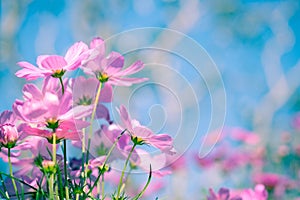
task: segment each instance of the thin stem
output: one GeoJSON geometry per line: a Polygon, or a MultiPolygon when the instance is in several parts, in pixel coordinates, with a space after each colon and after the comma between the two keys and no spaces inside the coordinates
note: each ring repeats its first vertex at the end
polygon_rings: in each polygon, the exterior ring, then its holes
{"type": "Polygon", "coordinates": [[[69,200],[69,189],[66,185],[65,189],[66,195],[66,200],[69,200]]]}
{"type": "MultiPolygon", "coordinates": [[[[53,189],[54,183],[54,173],[50,175],[49,186],[49,195],[51,200],[54,200],[54,193],[53,189]]],[[[57,140],[56,136],[56,133],[53,133],[53,137],[52,150],[52,157],[53,163],[57,164],[56,163],[56,138],[57,140]]]]}
{"type": "MultiPolygon", "coordinates": [[[[11,157],[11,148],[8,148],[8,158],[9,170],[10,176],[14,177],[13,174],[12,168],[11,157]]],[[[18,199],[19,199],[19,196],[16,184],[14,179],[10,179],[12,180],[13,187],[18,199]]]]}
{"type": "Polygon", "coordinates": [[[62,89],[62,93],[63,95],[65,90],[64,87],[62,77],[59,77],[59,79],[62,89]]]}
{"type": "Polygon", "coordinates": [[[89,155],[90,144],[93,131],[93,123],[95,116],[97,108],[97,107],[99,100],[101,92],[102,84],[102,82],[100,82],[97,90],[97,94],[96,95],[93,109],[90,122],[91,122],[91,124],[89,129],[88,142],[88,146],[86,158],[86,163],[88,163],[89,155]]]}
{"type": "MultiPolygon", "coordinates": [[[[17,178],[2,172],[0,172],[0,178],[4,188],[6,186],[3,184],[2,175],[4,175],[21,183],[27,186],[36,191],[38,190],[36,188],[21,180],[17,178]]],[[[6,188],[5,189],[6,191],[6,188]]]]}
{"type": "Polygon", "coordinates": [[[53,139],[52,148],[52,160],[55,164],[56,162],[56,141],[57,137],[56,139],[56,133],[53,133],[53,134],[52,138],[53,136],[52,141],[53,139]]]}
{"type": "Polygon", "coordinates": [[[63,141],[64,148],[63,146],[64,161],[64,167],[65,183],[65,187],[66,187],[70,186],[68,184],[68,179],[67,164],[67,144],[65,138],[63,141]]]}
{"type": "Polygon", "coordinates": [[[58,192],[60,199],[64,199],[63,194],[63,186],[61,172],[59,168],[59,166],[57,166],[57,171],[56,169],[57,173],[57,177],[59,189],[59,194],[58,192]]]}
{"type": "Polygon", "coordinates": [[[4,182],[2,175],[2,172],[0,172],[0,178],[2,186],[5,191],[5,195],[2,195],[7,199],[9,199],[9,194],[8,193],[5,185],[4,182]]]}
{"type": "MultiPolygon", "coordinates": [[[[81,161],[82,159],[81,170],[81,176],[80,181],[81,185],[84,185],[86,181],[84,180],[86,180],[85,171],[86,171],[85,168],[85,146],[86,134],[85,136],[86,132],[86,130],[84,127],[82,130],[82,157],[81,161]]],[[[82,119],[85,121],[85,118],[82,119]]]]}
{"type": "Polygon", "coordinates": [[[105,185],[104,178],[104,173],[102,176],[102,181],[101,185],[102,191],[101,192],[102,200],[104,200],[105,196],[105,192],[104,183],[105,185]]]}
{"type": "Polygon", "coordinates": [[[137,196],[132,199],[134,200],[138,200],[141,196],[142,198],[142,196],[146,190],[148,186],[150,183],[152,175],[152,168],[150,163],[150,170],[147,182],[146,183],[146,184],[142,190],[137,196]]]}
{"type": "MultiPolygon", "coordinates": [[[[97,92],[94,103],[93,112],[92,110],[91,121],[90,119],[91,124],[89,129],[88,142],[88,146],[86,156],[85,162],[85,166],[81,166],[84,167],[84,173],[81,174],[84,175],[84,184],[86,184],[87,173],[88,169],[89,154],[91,139],[93,131],[93,123],[95,116],[101,92],[102,84],[102,82],[100,82],[98,87],[97,92]]],[[[85,145],[85,136],[83,140],[84,142],[85,145]]],[[[83,154],[84,156],[84,152],[85,152],[84,150],[83,154]]],[[[84,158],[85,157],[81,158],[84,159],[84,158]]]]}
{"type": "Polygon", "coordinates": [[[54,193],[53,189],[54,183],[54,174],[51,174],[50,177],[49,182],[48,186],[49,184],[49,199],[54,200],[54,193]]]}
{"type": "Polygon", "coordinates": [[[135,142],[131,149],[129,154],[125,162],[124,167],[122,171],[122,172],[119,183],[118,188],[117,194],[117,198],[119,198],[120,192],[121,187],[123,182],[123,179],[125,172],[127,166],[130,158],[133,152],[133,151],[137,144],[135,142]]]}

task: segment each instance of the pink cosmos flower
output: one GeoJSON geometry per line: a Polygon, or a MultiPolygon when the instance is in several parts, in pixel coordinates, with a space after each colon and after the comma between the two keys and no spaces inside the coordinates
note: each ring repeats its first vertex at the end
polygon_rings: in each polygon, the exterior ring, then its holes
{"type": "Polygon", "coordinates": [[[38,68],[29,63],[24,61],[17,64],[23,68],[15,73],[17,77],[26,78],[26,80],[34,80],[41,77],[46,77],[50,76],[58,78],[62,77],[66,71],[74,70],[81,65],[81,61],[89,55],[85,52],[89,49],[86,44],[82,42],[77,42],[69,48],[65,56],[64,57],[56,55],[44,55],[38,56],[36,61],[38,68]]]}
{"type": "Polygon", "coordinates": [[[84,117],[90,115],[92,107],[90,106],[78,106],[72,107],[72,95],[69,89],[62,95],[53,89],[57,87],[48,87],[54,80],[47,77],[44,81],[43,89],[39,90],[34,84],[26,84],[23,89],[24,101],[16,100],[13,106],[13,108],[17,116],[26,123],[21,124],[23,131],[29,135],[41,136],[51,140],[54,132],[56,133],[58,140],[63,139],[69,139],[74,140],[79,139],[79,133],[83,127],[89,126],[87,122],[80,120],[84,117]]]}
{"type": "Polygon", "coordinates": [[[136,144],[140,144],[138,145],[144,144],[148,144],[161,150],[162,152],[170,154],[174,154],[175,152],[173,146],[173,141],[171,137],[167,134],[154,134],[151,130],[144,126],[140,125],[140,123],[136,120],[132,120],[129,115],[126,109],[123,105],[121,105],[119,111],[120,116],[123,123],[125,127],[129,133],[131,137],[131,140],[136,144]]]}
{"type": "Polygon", "coordinates": [[[111,85],[125,86],[129,86],[134,83],[138,83],[148,80],[145,78],[129,78],[124,76],[131,75],[143,69],[144,65],[141,61],[137,61],[127,68],[123,70],[122,69],[124,65],[124,57],[120,54],[116,52],[111,52],[106,58],[105,53],[105,46],[104,41],[100,38],[96,38],[91,41],[90,47],[90,51],[91,49],[90,57],[84,61],[82,69],[88,74],[95,75],[100,82],[107,83],[111,85]]]}
{"type": "MultiPolygon", "coordinates": [[[[95,96],[99,85],[99,81],[95,78],[89,78],[87,79],[81,76],[73,80],[72,86],[73,93],[73,102],[77,105],[85,105],[89,106],[95,102],[95,96]]],[[[110,116],[109,114],[109,110],[101,103],[107,103],[112,101],[112,86],[108,84],[106,84],[102,87],[96,111],[96,118],[102,118],[106,119],[110,124],[111,122],[110,116]]]]}

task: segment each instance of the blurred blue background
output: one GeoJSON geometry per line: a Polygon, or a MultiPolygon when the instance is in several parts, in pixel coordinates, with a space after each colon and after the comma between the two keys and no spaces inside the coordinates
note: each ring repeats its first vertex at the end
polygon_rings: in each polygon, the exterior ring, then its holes
{"type": "MultiPolygon", "coordinates": [[[[156,27],[172,29],[185,34],[193,39],[205,49],[217,66],[224,82],[227,99],[226,104],[226,111],[225,126],[240,126],[257,132],[267,137],[271,132],[275,134],[291,128],[291,121],[295,113],[299,111],[300,61],[300,13],[298,0],[277,1],[273,0],[266,1],[244,0],[160,0],[135,0],[131,1],[117,0],[104,1],[90,0],[83,1],[59,0],[17,0],[13,1],[1,0],[1,29],[0,42],[1,46],[0,73],[0,89],[2,93],[0,107],[1,111],[9,109],[16,98],[21,98],[21,91],[25,80],[17,78],[13,74],[20,68],[15,64],[19,61],[27,61],[35,64],[36,57],[41,54],[58,54],[63,55],[69,46],[80,40],[88,43],[95,35],[106,39],[120,32],[136,28],[151,27],[156,27]]],[[[198,105],[203,114],[207,113],[205,106],[209,103],[209,94],[204,92],[202,98],[203,105],[198,105]]],[[[135,42],[135,37],[128,41],[124,41],[121,45],[130,45],[135,42]]],[[[197,91],[197,82],[188,79],[197,91]]],[[[200,141],[196,141],[193,148],[198,148],[200,141]]],[[[173,61],[169,62],[175,66],[177,62],[173,61]]],[[[176,65],[184,65],[183,60],[176,65]]],[[[196,90],[196,94],[199,99],[200,95],[196,90]]],[[[202,127],[200,121],[198,127],[202,127]]],[[[180,70],[185,71],[188,67],[180,70]]]]}

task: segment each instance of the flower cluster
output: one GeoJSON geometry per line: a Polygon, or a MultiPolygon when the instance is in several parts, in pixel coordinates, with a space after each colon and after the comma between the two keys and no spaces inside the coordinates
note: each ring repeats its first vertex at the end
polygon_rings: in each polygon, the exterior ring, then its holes
{"type": "Polygon", "coordinates": [[[110,103],[113,99],[112,87],[117,86],[130,86],[147,80],[147,78],[141,78],[127,77],[141,71],[144,66],[143,62],[137,61],[128,67],[124,69],[124,58],[120,53],[112,52],[106,55],[104,39],[94,37],[89,46],[82,42],[77,42],[68,49],[65,56],[55,55],[44,55],[38,56],[35,66],[27,62],[19,62],[18,64],[22,69],[16,72],[17,77],[24,78],[28,81],[43,77],[43,83],[41,87],[31,83],[25,84],[23,88],[23,98],[15,100],[12,107],[12,111],[5,111],[0,114],[0,156],[9,166],[9,174],[1,172],[0,197],[7,199],[108,199],[120,200],[130,198],[139,199],[144,194],[150,182],[152,174],[162,176],[169,173],[169,171],[152,170],[150,154],[138,146],[151,146],[160,150],[162,159],[175,153],[172,138],[167,134],[157,134],[130,117],[126,108],[122,104],[118,109],[122,124],[115,123],[110,116],[110,112],[105,103],[110,103]],[[143,188],[133,194],[126,191],[127,180],[129,174],[124,173],[129,166],[131,171],[140,168],[149,174],[148,180],[143,188]],[[67,77],[68,72],[74,70],[81,71],[81,75],[74,78],[67,77]],[[123,161],[123,169],[120,173],[112,167],[115,163],[123,161]],[[72,146],[74,151],[81,150],[80,156],[70,157],[72,146]],[[98,120],[101,126],[96,129],[94,125],[98,120]],[[112,189],[111,194],[105,190],[105,186],[112,189]],[[145,158],[148,162],[145,166],[145,158]]]}

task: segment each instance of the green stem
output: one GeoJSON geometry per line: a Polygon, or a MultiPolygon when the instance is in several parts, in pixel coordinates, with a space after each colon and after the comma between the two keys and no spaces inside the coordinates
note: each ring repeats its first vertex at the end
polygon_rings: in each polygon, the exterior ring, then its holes
{"type": "Polygon", "coordinates": [[[120,190],[123,182],[123,179],[125,172],[127,166],[130,158],[133,152],[133,151],[137,144],[135,142],[131,149],[129,154],[125,162],[124,167],[122,171],[122,172],[119,183],[118,188],[117,194],[117,198],[119,198],[120,194],[120,190]]]}
{"type": "Polygon", "coordinates": [[[89,156],[89,152],[91,140],[92,135],[93,131],[93,122],[95,117],[96,111],[100,96],[101,92],[102,84],[102,82],[100,82],[97,90],[97,94],[96,95],[93,109],[90,122],[91,122],[91,124],[89,130],[88,141],[88,145],[86,159],[86,165],[88,162],[89,156]]]}
{"type": "MultiPolygon", "coordinates": [[[[86,184],[87,172],[88,168],[89,154],[91,139],[93,131],[93,123],[95,116],[101,92],[102,84],[102,82],[100,82],[98,87],[97,92],[94,103],[93,112],[92,110],[91,121],[90,119],[91,124],[89,129],[88,142],[88,146],[86,154],[85,163],[87,165],[83,166],[82,165],[82,169],[84,169],[84,173],[81,174],[84,176],[84,184],[86,184]]],[[[85,145],[85,136],[83,139],[85,145]]],[[[84,159],[84,158],[85,157],[81,158],[84,159]]],[[[83,154],[84,156],[84,151],[83,154]]]]}
{"type": "Polygon", "coordinates": [[[133,198],[133,200],[138,200],[141,196],[142,198],[142,196],[146,190],[148,186],[150,183],[152,175],[152,168],[150,164],[150,170],[147,182],[143,189],[142,190],[138,195],[133,198]]]}
{"type": "MultiPolygon", "coordinates": [[[[49,186],[49,196],[51,200],[54,200],[54,190],[53,192],[54,187],[53,189],[54,183],[54,173],[50,175],[49,186]]],[[[57,164],[56,163],[56,138],[57,140],[56,135],[56,133],[53,133],[53,137],[52,150],[52,157],[53,163],[57,164]]]]}
{"type": "Polygon", "coordinates": [[[2,176],[2,172],[0,172],[0,178],[2,186],[5,192],[5,195],[2,195],[7,199],[9,199],[9,195],[7,191],[6,187],[4,183],[3,177],[2,176]]]}
{"type": "Polygon", "coordinates": [[[56,141],[57,137],[56,139],[56,133],[53,133],[52,138],[53,142],[52,143],[52,160],[55,164],[56,162],[56,141]]]}
{"type": "MultiPolygon", "coordinates": [[[[81,169],[81,173],[80,177],[81,175],[80,181],[81,185],[84,185],[85,183],[86,178],[85,173],[86,169],[85,171],[85,146],[86,135],[85,137],[86,131],[85,133],[86,129],[84,128],[83,127],[82,134],[82,160],[81,169]]],[[[82,119],[85,121],[85,118],[82,119]]]]}
{"type": "Polygon", "coordinates": [[[64,149],[63,147],[64,161],[64,167],[65,183],[65,187],[68,187],[69,186],[68,182],[68,178],[67,165],[67,144],[65,138],[63,141],[64,149]]]}
{"type": "MultiPolygon", "coordinates": [[[[36,188],[21,180],[17,178],[2,172],[0,172],[0,178],[2,183],[2,175],[4,175],[21,183],[27,186],[36,191],[38,190],[36,188]]],[[[4,183],[3,186],[4,187],[5,187],[4,183]]]]}
{"type": "Polygon", "coordinates": [[[69,189],[66,185],[65,189],[66,195],[66,200],[69,200],[69,189]]]}
{"type": "MultiPolygon", "coordinates": [[[[13,174],[12,168],[11,157],[11,148],[8,148],[8,156],[9,170],[10,176],[14,177],[13,174]]],[[[13,183],[14,190],[16,194],[18,199],[19,199],[19,196],[16,184],[14,179],[10,179],[12,180],[12,185],[13,183]]]]}
{"type": "Polygon", "coordinates": [[[51,174],[50,177],[49,182],[48,186],[49,184],[49,198],[50,200],[54,200],[54,193],[53,189],[54,181],[54,174],[51,174]]]}
{"type": "Polygon", "coordinates": [[[104,178],[104,173],[102,176],[102,180],[101,187],[102,191],[101,192],[102,200],[104,200],[105,196],[105,192],[104,183],[105,185],[104,178]]]}
{"type": "Polygon", "coordinates": [[[63,95],[65,90],[64,87],[62,77],[59,77],[59,79],[62,89],[62,93],[63,95]]]}

